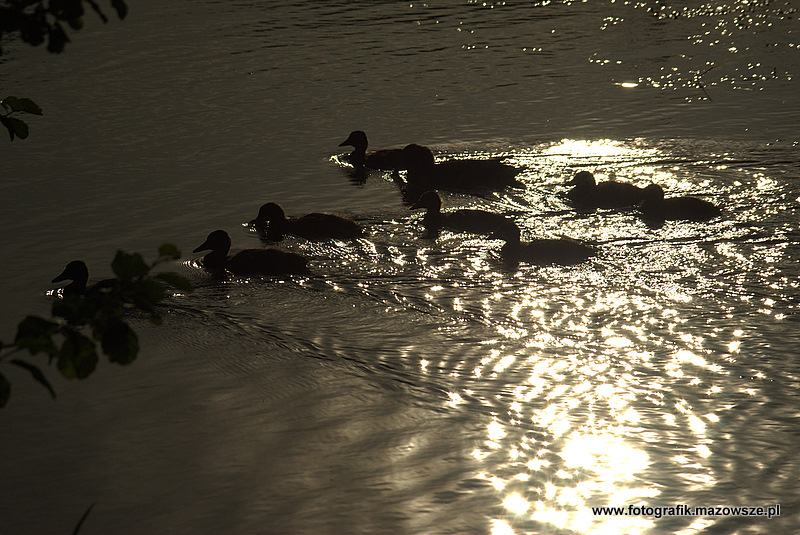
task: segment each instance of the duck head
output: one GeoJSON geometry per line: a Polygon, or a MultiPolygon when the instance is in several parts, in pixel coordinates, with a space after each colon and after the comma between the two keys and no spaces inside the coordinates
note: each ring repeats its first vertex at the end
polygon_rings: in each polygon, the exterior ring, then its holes
{"type": "Polygon", "coordinates": [[[644,190],[642,194],[643,198],[643,202],[659,202],[664,200],[664,193],[663,189],[660,185],[653,183],[644,188],[644,190]]]}
{"type": "Polygon", "coordinates": [[[418,144],[410,144],[402,149],[402,157],[405,163],[406,167],[410,173],[415,172],[426,171],[433,168],[435,161],[433,154],[429,148],[418,144]]]}
{"type": "Polygon", "coordinates": [[[421,195],[417,201],[411,206],[412,210],[425,208],[430,212],[437,213],[441,210],[441,199],[437,192],[433,191],[427,191],[421,195]]]}
{"type": "Polygon", "coordinates": [[[209,234],[207,238],[203,243],[192,251],[195,253],[209,250],[216,253],[222,253],[226,255],[230,249],[231,245],[231,240],[227,232],[223,230],[216,230],[209,234]]]}
{"type": "Polygon", "coordinates": [[[231,246],[231,240],[228,234],[223,230],[216,230],[209,234],[207,238],[203,243],[193,250],[194,253],[210,250],[210,252],[204,256],[203,261],[204,267],[209,270],[224,270],[227,260],[227,256],[231,246]]]}
{"type": "Polygon", "coordinates": [[[596,185],[596,181],[594,176],[591,172],[587,171],[579,171],[573,178],[566,182],[567,185],[572,185],[583,188],[588,188],[592,187],[596,185]]]}
{"type": "Polygon", "coordinates": [[[85,291],[88,281],[88,269],[84,261],[76,260],[68,263],[63,272],[50,281],[54,283],[68,280],[73,281],[63,289],[65,293],[79,293],[85,291]]]}
{"type": "Polygon", "coordinates": [[[356,150],[366,151],[368,144],[368,140],[365,132],[360,130],[352,131],[349,136],[346,140],[339,144],[340,147],[345,146],[353,146],[356,150]]]}
{"type": "Polygon", "coordinates": [[[257,217],[253,222],[257,224],[264,224],[268,222],[274,222],[283,221],[286,219],[284,211],[278,204],[270,202],[261,206],[257,217]]]}

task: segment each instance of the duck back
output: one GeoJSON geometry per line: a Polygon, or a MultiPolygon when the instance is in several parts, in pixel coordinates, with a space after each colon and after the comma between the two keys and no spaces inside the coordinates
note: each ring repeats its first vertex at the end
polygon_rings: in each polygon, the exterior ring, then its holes
{"type": "Polygon", "coordinates": [[[710,220],[721,215],[721,209],[712,203],[696,197],[687,196],[664,198],[663,189],[656,184],[652,184],[645,189],[645,198],[640,205],[639,209],[643,218],[656,222],[668,220],[677,221],[681,220],[698,222],[710,220]]]}
{"type": "Polygon", "coordinates": [[[566,195],[573,207],[580,209],[619,209],[635,206],[644,200],[644,188],[628,183],[613,181],[607,181],[596,183],[593,175],[587,171],[581,171],[568,183],[575,185],[566,195]]]}
{"type": "Polygon", "coordinates": [[[510,252],[510,256],[519,261],[540,265],[556,264],[561,265],[571,265],[583,263],[596,254],[596,250],[591,246],[575,241],[567,239],[539,239],[529,242],[521,243],[518,250],[510,252]]]}
{"type": "Polygon", "coordinates": [[[287,251],[271,248],[269,249],[246,249],[229,256],[224,268],[237,275],[270,275],[293,274],[308,274],[307,260],[304,256],[287,251]]]}
{"type": "Polygon", "coordinates": [[[442,214],[442,218],[441,227],[446,228],[453,231],[466,232],[478,234],[490,234],[509,220],[502,214],[475,209],[461,209],[455,211],[442,214]]]}
{"type": "Polygon", "coordinates": [[[488,191],[505,188],[509,186],[518,187],[524,186],[514,178],[522,170],[501,162],[501,158],[457,160],[452,160],[436,163],[432,153],[427,147],[413,144],[407,146],[403,149],[407,174],[408,187],[413,190],[424,191],[431,189],[439,189],[451,191],[488,191]]]}
{"type": "Polygon", "coordinates": [[[315,212],[290,221],[288,227],[288,232],[295,235],[311,240],[338,239],[351,239],[360,237],[363,233],[362,228],[354,221],[335,215],[315,212]]]}

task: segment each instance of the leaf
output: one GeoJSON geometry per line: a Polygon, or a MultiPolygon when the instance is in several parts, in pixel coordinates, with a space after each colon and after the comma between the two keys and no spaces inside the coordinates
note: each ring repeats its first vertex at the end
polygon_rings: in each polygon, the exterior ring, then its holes
{"type": "Polygon", "coordinates": [[[108,19],[97,4],[97,3],[92,0],[86,0],[101,19],[103,23],[107,23],[108,19]]]}
{"type": "Polygon", "coordinates": [[[160,245],[158,251],[159,257],[165,257],[171,259],[176,259],[180,258],[181,254],[175,245],[170,243],[160,245]]]}
{"type": "Polygon", "coordinates": [[[17,111],[17,107],[19,106],[19,98],[12,96],[8,96],[0,102],[0,103],[6,110],[13,111],[17,111]]]}
{"type": "Polygon", "coordinates": [[[60,371],[65,377],[70,378],[84,379],[90,375],[95,370],[98,360],[94,343],[87,337],[74,330],[68,330],[65,334],[65,339],[59,352],[58,357],[58,367],[60,371]]]}
{"type": "Polygon", "coordinates": [[[28,98],[19,98],[18,101],[19,109],[14,111],[21,111],[35,115],[43,115],[42,109],[32,100],[28,98]]]}
{"type": "Polygon", "coordinates": [[[30,372],[34,379],[48,390],[53,398],[56,399],[56,394],[52,386],[38,367],[25,361],[18,359],[13,359],[9,362],[30,372]]]}
{"type": "Polygon", "coordinates": [[[158,273],[155,277],[164,281],[179,290],[189,292],[193,291],[193,285],[188,279],[176,273],[170,272],[164,272],[162,273],[158,273]]]}
{"type": "Polygon", "coordinates": [[[52,53],[60,53],[64,50],[66,43],[70,41],[60,24],[57,23],[50,29],[47,50],[52,53]]]}
{"type": "Polygon", "coordinates": [[[7,403],[9,399],[11,386],[9,381],[0,373],[0,408],[4,407],[7,403]]]}
{"type": "Polygon", "coordinates": [[[41,351],[51,355],[55,354],[57,351],[56,347],[52,339],[52,335],[58,331],[60,326],[55,323],[37,316],[28,316],[18,324],[15,340],[15,344],[18,348],[27,349],[33,356],[41,351]]]}
{"type": "Polygon", "coordinates": [[[111,3],[112,7],[117,11],[118,16],[121,20],[126,17],[128,8],[126,4],[123,0],[112,0],[111,3]]]}
{"type": "Polygon", "coordinates": [[[81,30],[83,27],[83,22],[82,18],[78,17],[74,17],[76,18],[71,18],[67,20],[67,22],[72,29],[78,31],[76,30],[81,30]]]}
{"type": "Polygon", "coordinates": [[[14,139],[15,135],[21,139],[26,139],[29,134],[29,126],[23,121],[14,117],[0,116],[0,122],[8,129],[12,142],[14,139]]]}
{"type": "Polygon", "coordinates": [[[77,535],[80,529],[87,518],[89,514],[97,502],[93,502],[87,509],[84,513],[72,532],[72,535],[77,535]]]}
{"type": "Polygon", "coordinates": [[[125,365],[129,364],[135,360],[139,351],[139,347],[138,338],[135,332],[123,321],[117,319],[113,319],[104,327],[101,344],[104,352],[108,357],[110,361],[121,365],[125,365]]]}
{"type": "Polygon", "coordinates": [[[142,277],[148,274],[149,268],[139,253],[130,254],[118,250],[111,265],[112,269],[117,276],[122,279],[132,279],[136,277],[142,277]]]}

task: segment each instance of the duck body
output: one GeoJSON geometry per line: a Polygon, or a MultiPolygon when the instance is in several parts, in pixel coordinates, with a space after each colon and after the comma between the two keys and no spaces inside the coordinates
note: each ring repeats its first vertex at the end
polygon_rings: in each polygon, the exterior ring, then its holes
{"type": "Polygon", "coordinates": [[[427,236],[437,236],[440,229],[445,228],[453,231],[480,234],[490,234],[498,228],[511,220],[502,214],[476,209],[461,209],[445,213],[441,213],[441,197],[434,191],[428,191],[421,195],[418,201],[412,205],[410,209],[427,209],[423,222],[427,236]]]}
{"type": "Polygon", "coordinates": [[[629,183],[610,181],[597,183],[593,174],[587,171],[580,171],[567,184],[575,185],[566,195],[572,205],[578,209],[594,209],[598,208],[609,209],[618,209],[636,206],[644,200],[644,189],[629,183]]]}
{"type": "Polygon", "coordinates": [[[351,146],[355,148],[348,157],[350,163],[355,167],[365,167],[377,170],[390,170],[394,171],[404,169],[404,161],[402,155],[402,149],[384,149],[367,154],[368,140],[365,132],[358,130],[350,133],[349,137],[338,146],[351,146]]]}
{"type": "Polygon", "coordinates": [[[528,242],[521,241],[519,228],[512,221],[498,229],[492,237],[502,239],[506,242],[501,249],[500,254],[505,265],[515,268],[522,262],[538,265],[572,265],[584,262],[597,253],[595,248],[583,243],[569,239],[539,239],[528,242]]]}
{"type": "Polygon", "coordinates": [[[349,219],[331,214],[319,213],[311,213],[295,219],[287,219],[282,208],[275,203],[266,203],[260,208],[257,218],[249,222],[270,241],[282,241],[288,233],[311,240],[340,239],[350,239],[360,237],[364,232],[357,223],[349,219]]]}
{"type": "Polygon", "coordinates": [[[62,273],[52,279],[51,283],[61,282],[69,279],[71,283],[63,287],[62,291],[62,295],[66,297],[94,292],[110,288],[116,285],[117,279],[108,279],[102,280],[90,285],[88,283],[89,274],[87,265],[82,261],[77,260],[69,262],[62,273]]]}
{"type": "Polygon", "coordinates": [[[429,148],[415,144],[410,144],[403,149],[404,164],[407,171],[407,184],[409,189],[423,192],[434,189],[453,191],[489,191],[501,189],[508,187],[523,187],[521,183],[516,180],[516,176],[522,171],[517,168],[501,162],[501,158],[453,160],[436,163],[433,154],[429,148]]]}
{"type": "Polygon", "coordinates": [[[228,271],[234,274],[244,276],[255,275],[308,274],[307,258],[301,255],[275,248],[261,249],[245,249],[232,255],[228,255],[231,245],[230,236],[223,230],[218,230],[209,234],[205,242],[196,248],[193,252],[210,251],[202,260],[203,267],[209,271],[217,273],[228,271]]]}
{"type": "Polygon", "coordinates": [[[644,189],[644,199],[638,207],[644,219],[657,222],[662,222],[667,220],[706,221],[721,215],[721,209],[712,203],[696,197],[687,196],[664,198],[664,192],[662,187],[656,184],[651,184],[644,189]]]}

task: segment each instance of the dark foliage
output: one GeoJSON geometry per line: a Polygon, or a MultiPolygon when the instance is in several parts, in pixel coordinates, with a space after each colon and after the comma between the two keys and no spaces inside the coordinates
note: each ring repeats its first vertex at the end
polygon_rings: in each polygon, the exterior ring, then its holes
{"type": "MultiPolygon", "coordinates": [[[[159,250],[159,258],[149,266],[140,254],[118,251],[111,265],[116,277],[108,283],[53,301],[50,319],[29,315],[19,323],[14,343],[0,346],[8,351],[0,356],[0,360],[25,370],[55,398],[55,390],[37,365],[20,358],[8,358],[14,353],[25,350],[32,356],[46,354],[48,364],[55,362],[60,374],[71,379],[84,379],[93,373],[99,361],[99,353],[105,354],[110,362],[126,366],[134,361],[139,351],[138,336],[124,319],[129,310],[137,310],[149,315],[151,321],[159,325],[161,321],[157,306],[168,294],[167,285],[181,291],[192,291],[192,283],[176,273],[159,273],[150,277],[150,271],[160,262],[181,257],[179,251],[172,245],[163,245],[159,250]]],[[[8,402],[11,386],[8,380],[0,373],[0,408],[8,402]]]]}
{"type": "MultiPolygon", "coordinates": [[[[103,22],[107,22],[108,18],[95,0],[5,0],[0,3],[0,40],[7,34],[18,34],[23,41],[37,47],[47,41],[47,50],[52,53],[61,53],[70,40],[65,29],[65,24],[74,31],[83,28],[84,5],[88,4],[89,8],[96,13],[103,22]]],[[[120,19],[124,19],[127,13],[127,4],[122,0],[111,0],[110,5],[120,19]]],[[[3,52],[0,47],[0,56],[3,52]]]]}

